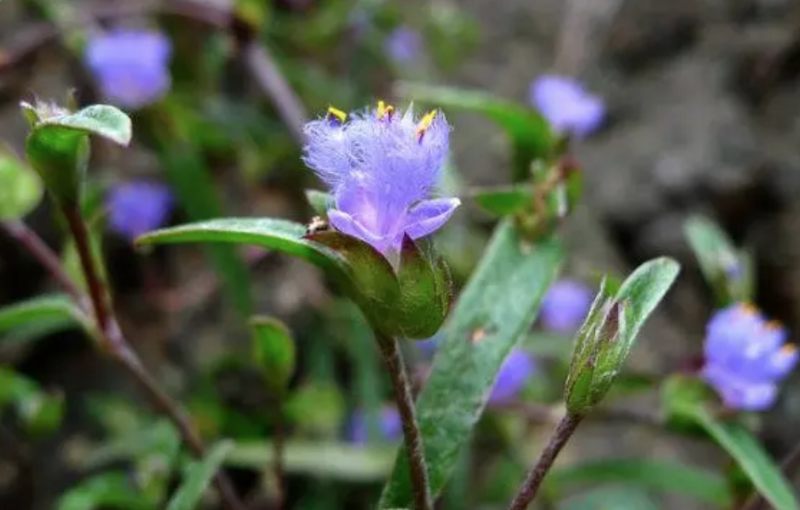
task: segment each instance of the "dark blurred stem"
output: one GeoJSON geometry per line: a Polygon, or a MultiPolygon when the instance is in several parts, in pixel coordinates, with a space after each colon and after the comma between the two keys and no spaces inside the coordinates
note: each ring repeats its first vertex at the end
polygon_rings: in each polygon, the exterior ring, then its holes
{"type": "Polygon", "coordinates": [[[378,343],[387,368],[389,372],[402,424],[407,452],[409,461],[415,508],[417,510],[433,510],[433,503],[429,485],[428,474],[420,428],[416,418],[416,414],[410,380],[402,356],[398,340],[394,338],[377,335],[378,343]]]}
{"type": "Polygon", "coordinates": [[[87,226],[77,205],[73,206],[62,206],[62,211],[67,222],[69,230],[73,237],[83,273],[85,278],[93,308],[98,329],[102,332],[107,332],[110,318],[108,300],[106,294],[106,288],[101,278],[99,269],[96,264],[92,253],[92,245],[87,226]]]}
{"type": "Polygon", "coordinates": [[[285,504],[284,481],[284,443],[285,439],[284,420],[284,411],[283,407],[285,399],[283,392],[276,394],[276,412],[275,416],[273,440],[274,458],[272,467],[276,482],[276,506],[277,510],[282,510],[285,504]]]}
{"type": "MultiPolygon", "coordinates": [[[[800,468],[800,442],[798,442],[781,462],[781,470],[787,480],[791,481],[792,477],[800,468]]],[[[740,508],[740,510],[760,510],[766,507],[766,501],[759,491],[755,491],[745,502],[740,508]]]]}
{"type": "MultiPolygon", "coordinates": [[[[177,428],[183,440],[197,458],[203,458],[205,449],[197,432],[176,403],[161,389],[157,382],[143,365],[124,337],[110,306],[107,289],[100,275],[100,271],[92,251],[92,245],[87,226],[79,208],[75,206],[64,206],[62,210],[74,239],[77,251],[88,288],[102,347],[117,360],[136,382],[152,406],[171,420],[177,428]]],[[[216,484],[226,508],[230,510],[243,510],[231,483],[222,472],[216,474],[216,484]]]]}
{"type": "Polygon", "coordinates": [[[536,496],[546,475],[560,452],[573,434],[582,420],[583,416],[567,414],[561,419],[534,467],[529,472],[509,507],[509,510],[526,510],[536,496]]]}
{"type": "Polygon", "coordinates": [[[11,237],[15,239],[28,250],[33,257],[37,259],[40,263],[74,300],[80,303],[83,295],[64,269],[58,256],[45,244],[41,238],[22,221],[6,221],[2,223],[2,227],[11,237]]]}

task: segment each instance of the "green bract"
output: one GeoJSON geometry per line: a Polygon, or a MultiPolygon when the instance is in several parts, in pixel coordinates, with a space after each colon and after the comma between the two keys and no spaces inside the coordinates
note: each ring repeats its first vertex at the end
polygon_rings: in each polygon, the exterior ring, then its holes
{"type": "Polygon", "coordinates": [[[121,145],[127,145],[131,138],[131,121],[123,112],[114,107],[105,105],[93,105],[74,113],[50,104],[40,103],[34,106],[22,102],[23,111],[32,128],[26,142],[26,156],[31,165],[43,180],[45,187],[60,204],[75,204],[79,203],[89,157],[89,136],[94,135],[102,137],[121,145]]]}
{"type": "Polygon", "coordinates": [[[139,245],[194,242],[221,242],[256,245],[278,250],[304,259],[320,267],[337,280],[349,297],[357,303],[373,327],[383,335],[417,339],[428,338],[437,332],[444,320],[451,301],[450,277],[444,261],[422,242],[405,239],[397,270],[393,268],[387,259],[371,246],[355,238],[333,231],[307,233],[303,225],[282,220],[229,218],[197,223],[161,230],[145,235],[138,240],[139,245]]]}
{"type": "Polygon", "coordinates": [[[624,283],[615,295],[610,295],[603,283],[586,319],[576,336],[575,349],[565,385],[565,398],[568,411],[574,415],[584,415],[606,395],[623,366],[643,324],[672,285],[680,270],[677,262],[667,258],[659,258],[648,262],[639,267],[624,283]]]}

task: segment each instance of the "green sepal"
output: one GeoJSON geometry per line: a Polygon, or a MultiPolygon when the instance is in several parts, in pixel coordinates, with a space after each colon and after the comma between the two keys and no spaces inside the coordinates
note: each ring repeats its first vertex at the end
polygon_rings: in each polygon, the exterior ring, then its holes
{"type": "Polygon", "coordinates": [[[449,310],[452,299],[451,276],[444,260],[433,251],[432,246],[424,241],[413,241],[407,234],[403,240],[400,256],[400,265],[397,275],[400,288],[400,296],[396,324],[398,336],[413,339],[424,339],[429,338],[438,332],[449,310]]]}

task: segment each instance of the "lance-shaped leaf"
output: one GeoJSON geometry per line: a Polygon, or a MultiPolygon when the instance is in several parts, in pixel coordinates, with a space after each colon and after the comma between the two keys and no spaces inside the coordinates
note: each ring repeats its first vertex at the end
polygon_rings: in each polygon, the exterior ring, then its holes
{"type": "Polygon", "coordinates": [[[509,185],[486,187],[479,188],[471,190],[471,198],[482,208],[488,212],[498,216],[508,216],[516,214],[531,206],[533,201],[534,191],[534,187],[529,184],[520,184],[516,185],[509,185]]]}
{"type": "Polygon", "coordinates": [[[89,156],[89,136],[93,135],[102,137],[121,145],[127,145],[130,141],[132,134],[130,119],[121,111],[115,107],[104,105],[93,105],[73,113],[49,104],[37,104],[35,107],[23,102],[22,108],[32,125],[32,129],[26,141],[26,157],[42,179],[46,188],[58,202],[69,204],[79,204],[89,156]]]}
{"type": "MultiPolygon", "coordinates": [[[[482,413],[496,377],[506,358],[536,318],[543,295],[558,273],[563,255],[559,244],[551,239],[534,246],[525,245],[510,221],[504,221],[497,228],[484,256],[469,283],[462,293],[443,332],[443,341],[434,360],[431,374],[419,398],[417,409],[422,434],[432,493],[439,494],[454,467],[461,447],[465,444],[482,413]]],[[[412,506],[412,492],[406,451],[401,450],[380,504],[385,509],[412,506]]]]}
{"type": "Polygon", "coordinates": [[[747,302],[752,300],[753,286],[753,276],[752,262],[747,254],[737,249],[724,231],[710,219],[700,216],[693,216],[687,220],[684,226],[684,233],[698,261],[701,270],[707,282],[711,286],[719,306],[724,306],[736,302],[747,302]]]}
{"type": "Polygon", "coordinates": [[[282,322],[275,318],[256,316],[251,319],[250,323],[254,336],[254,350],[255,358],[263,373],[265,379],[273,392],[280,394],[284,392],[295,369],[296,357],[295,343],[289,330],[282,322]]]}
{"type": "Polygon", "coordinates": [[[691,423],[704,431],[737,462],[759,493],[777,510],[798,510],[800,506],[790,484],[783,475],[775,462],[747,429],[740,423],[734,420],[723,421],[715,417],[712,406],[715,402],[715,396],[701,380],[685,376],[673,376],[662,386],[662,395],[668,420],[674,423],[691,423]]]}
{"type": "Polygon", "coordinates": [[[565,398],[568,411],[573,414],[583,415],[604,398],[625,363],[643,324],[672,285],[680,270],[677,262],[667,258],[660,258],[648,262],[639,267],[623,284],[617,293],[612,296],[607,293],[604,281],[583,325],[577,333],[575,348],[565,387],[565,398]]]}
{"type": "Polygon", "coordinates": [[[432,255],[408,258],[408,270],[402,270],[403,262],[401,257],[401,272],[414,271],[419,280],[408,277],[403,285],[403,293],[412,298],[422,298],[439,313],[437,325],[428,317],[409,316],[401,305],[401,286],[393,268],[387,259],[370,245],[358,239],[333,231],[308,233],[303,225],[281,220],[265,219],[240,219],[230,218],[209,221],[156,231],[142,237],[137,241],[138,245],[196,242],[250,244],[278,250],[304,259],[320,267],[339,282],[346,294],[357,303],[373,327],[385,335],[414,337],[434,331],[444,321],[445,299],[449,305],[449,274],[440,259],[432,255]],[[420,268],[430,270],[433,274],[422,278],[420,268]],[[415,285],[429,290],[424,292],[417,291],[415,285]]]}
{"type": "Polygon", "coordinates": [[[91,321],[83,314],[69,297],[63,294],[53,294],[41,296],[0,308],[0,344],[4,344],[7,340],[9,334],[19,330],[51,323],[79,325],[88,331],[92,331],[91,321]]]}
{"type": "Polygon", "coordinates": [[[535,160],[549,158],[557,148],[557,139],[546,120],[537,112],[526,105],[514,103],[491,95],[484,92],[410,83],[401,83],[398,87],[398,95],[418,101],[424,101],[445,108],[458,108],[481,114],[497,123],[508,134],[512,147],[513,169],[513,181],[518,182],[526,180],[530,177],[530,165],[535,160]]]}
{"type": "Polygon", "coordinates": [[[167,510],[194,510],[198,505],[203,495],[233,447],[233,443],[229,441],[224,441],[214,445],[202,460],[192,462],[187,471],[183,482],[167,505],[167,510]]]}

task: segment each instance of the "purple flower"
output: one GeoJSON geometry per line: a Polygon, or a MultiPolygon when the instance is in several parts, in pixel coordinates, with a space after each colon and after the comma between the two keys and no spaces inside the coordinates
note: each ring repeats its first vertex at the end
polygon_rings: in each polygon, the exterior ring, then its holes
{"type": "Polygon", "coordinates": [[[605,107],[602,99],[586,91],[580,83],[570,78],[556,75],[544,75],[533,81],[530,87],[530,100],[533,106],[538,109],[557,132],[573,134],[578,137],[585,137],[597,129],[603,121],[605,114],[605,107]]]}
{"type": "Polygon", "coordinates": [[[758,411],[768,409],[777,397],[778,384],[794,367],[799,359],[795,345],[785,343],[787,334],[784,328],[774,321],[767,321],[763,315],[751,305],[739,303],[718,311],[712,317],[707,326],[705,345],[705,364],[700,375],[716,389],[726,406],[739,410],[758,411]]]}
{"type": "Polygon", "coordinates": [[[553,284],[543,299],[541,310],[541,322],[545,329],[562,334],[574,334],[582,323],[592,303],[593,295],[591,289],[582,283],[574,280],[562,279],[553,284]]]}
{"type": "MultiPolygon", "coordinates": [[[[395,406],[388,405],[381,408],[378,418],[378,430],[383,440],[390,441],[394,441],[402,438],[402,422],[398,411],[395,406]]],[[[366,417],[361,410],[356,410],[352,416],[348,432],[348,441],[355,444],[362,445],[368,443],[368,425],[366,417]]]]}
{"type": "Polygon", "coordinates": [[[526,352],[520,349],[514,349],[508,356],[500,370],[489,398],[489,403],[500,403],[507,402],[515,398],[525,386],[529,378],[536,371],[536,364],[533,358],[526,352]]]}
{"type": "Polygon", "coordinates": [[[98,81],[103,96],[108,100],[122,107],[136,109],[146,106],[160,99],[169,89],[171,82],[168,66],[171,50],[170,42],[162,33],[145,30],[123,30],[119,29],[93,38],[88,43],[85,55],[86,63],[98,81]]]}
{"type": "Polygon", "coordinates": [[[130,241],[146,232],[162,226],[166,221],[173,205],[173,197],[169,189],[162,184],[144,181],[138,181],[115,185],[106,196],[106,206],[109,211],[109,224],[112,229],[130,241]]]}
{"type": "Polygon", "coordinates": [[[385,254],[399,251],[404,235],[416,239],[429,235],[445,224],[461,202],[456,198],[428,199],[438,180],[448,152],[450,127],[443,114],[435,110],[416,120],[411,108],[402,114],[380,101],[377,109],[352,115],[349,119],[344,112],[330,107],[327,117],[308,123],[305,128],[307,138],[303,160],[330,187],[333,196],[332,207],[328,214],[330,222],[340,232],[363,240],[385,254]]]}
{"type": "Polygon", "coordinates": [[[384,48],[387,54],[397,63],[407,63],[415,59],[421,53],[423,43],[421,35],[417,31],[405,26],[400,26],[392,31],[386,38],[384,42],[384,48]]]}

